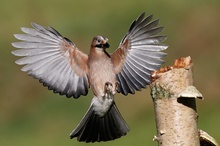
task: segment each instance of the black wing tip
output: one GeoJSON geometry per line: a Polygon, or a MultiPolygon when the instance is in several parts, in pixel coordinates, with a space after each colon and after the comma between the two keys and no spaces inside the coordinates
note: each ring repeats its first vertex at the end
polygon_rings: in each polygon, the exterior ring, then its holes
{"type": "MultiPolygon", "coordinates": [[[[134,20],[131,24],[129,28],[128,33],[132,32],[132,30],[136,28],[139,24],[146,20],[148,20],[149,24],[153,18],[153,14],[151,14],[146,17],[145,16],[145,12],[143,12],[137,17],[138,18],[134,20]]],[[[159,23],[159,21],[161,20],[158,19],[154,20],[155,22],[159,23]]]]}
{"type": "MultiPolygon", "coordinates": [[[[137,18],[135,21],[139,21],[140,22],[144,20],[145,19],[147,19],[152,20],[154,15],[152,14],[150,14],[145,17],[146,13],[147,12],[142,12],[137,18]]],[[[158,18],[157,20],[159,20],[158,18]]]]}
{"type": "Polygon", "coordinates": [[[130,26],[128,32],[131,32],[133,28],[137,25],[137,22],[142,21],[145,15],[145,12],[142,12],[138,17],[138,18],[133,21],[130,26]]]}
{"type": "MultiPolygon", "coordinates": [[[[118,89],[117,92],[120,93],[121,93],[126,96],[129,94],[135,94],[135,90],[131,87],[133,90],[129,89],[118,89]]],[[[137,91],[141,91],[139,90],[137,89],[137,91]]]]}
{"type": "Polygon", "coordinates": [[[145,13],[147,12],[142,12],[139,17],[143,15],[144,17],[145,15],[145,13]]]}
{"type": "MultiPolygon", "coordinates": [[[[35,29],[39,31],[45,32],[46,31],[47,31],[57,36],[63,37],[57,30],[52,27],[49,26],[47,27],[44,26],[34,22],[31,22],[31,26],[35,29]]],[[[68,42],[71,42],[72,45],[73,43],[69,40],[68,38],[68,42]]],[[[67,38],[64,39],[67,40],[67,38]]]]}
{"type": "Polygon", "coordinates": [[[50,85],[46,83],[41,79],[39,79],[38,78],[34,76],[29,74],[31,76],[35,79],[36,79],[40,80],[38,81],[43,84],[43,86],[48,88],[48,90],[52,90],[54,92],[52,93],[58,94],[62,96],[66,96],[68,98],[74,97],[72,98],[77,99],[81,96],[86,96],[88,93],[88,89],[85,89],[85,90],[81,92],[71,93],[67,93],[64,91],[60,91],[55,89],[50,85]]]}
{"type": "Polygon", "coordinates": [[[149,86],[150,84],[151,83],[147,83],[146,86],[142,86],[136,89],[133,89],[133,91],[129,90],[127,91],[121,90],[117,90],[118,93],[121,93],[126,96],[129,94],[130,94],[134,95],[136,92],[137,91],[142,91],[142,89],[146,89],[148,84],[149,86]]]}

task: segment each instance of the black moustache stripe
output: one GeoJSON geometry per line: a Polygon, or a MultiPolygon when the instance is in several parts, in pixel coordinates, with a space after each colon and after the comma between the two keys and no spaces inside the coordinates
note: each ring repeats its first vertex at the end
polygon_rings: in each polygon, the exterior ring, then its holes
{"type": "Polygon", "coordinates": [[[109,48],[111,46],[107,43],[103,44],[99,44],[94,47],[101,48],[109,48]]]}

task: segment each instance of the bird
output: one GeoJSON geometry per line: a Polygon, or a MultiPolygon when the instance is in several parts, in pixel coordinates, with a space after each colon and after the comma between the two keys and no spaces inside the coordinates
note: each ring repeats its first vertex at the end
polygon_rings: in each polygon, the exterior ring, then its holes
{"type": "Polygon", "coordinates": [[[55,29],[51,27],[45,27],[36,23],[31,23],[32,28],[26,27],[20,27],[24,34],[14,34],[14,37],[20,41],[11,43],[13,47],[18,48],[10,52],[14,55],[21,57],[14,63],[24,66],[20,69],[36,79],[50,90],[61,95],[64,95],[68,98],[72,97],[76,99],[82,96],[87,96],[90,87],[93,93],[93,97],[89,108],[78,125],[70,134],[70,138],[77,138],[77,141],[89,143],[98,142],[103,142],[117,139],[127,134],[130,129],[117,108],[114,98],[117,92],[124,95],[133,94],[137,91],[141,91],[142,88],[146,88],[151,82],[151,73],[159,68],[165,62],[164,59],[167,53],[163,51],[169,47],[162,43],[168,36],[160,33],[164,27],[158,26],[159,19],[153,20],[153,15],[146,16],[144,11],[131,24],[127,32],[120,42],[118,48],[112,53],[106,52],[110,46],[107,37],[98,35],[93,38],[91,44],[89,53],[87,54],[82,51],[70,40],[62,35],[55,29]]]}

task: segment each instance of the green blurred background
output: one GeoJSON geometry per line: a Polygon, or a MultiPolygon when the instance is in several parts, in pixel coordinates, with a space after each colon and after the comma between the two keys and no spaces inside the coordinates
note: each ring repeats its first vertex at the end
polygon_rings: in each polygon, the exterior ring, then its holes
{"type": "MultiPolygon", "coordinates": [[[[118,45],[121,39],[127,31],[130,24],[140,13],[144,11],[148,14],[154,14],[154,18],[160,18],[160,25],[165,26],[163,33],[167,34],[168,38],[164,43],[169,45],[165,65],[172,65],[174,60],[180,57],[191,56],[194,64],[194,84],[203,95],[205,100],[197,100],[197,108],[199,115],[199,127],[220,141],[220,117],[219,113],[220,107],[219,89],[220,85],[220,29],[220,0],[187,0],[183,1],[169,0],[165,1],[161,0],[154,1],[138,0],[129,0],[125,1],[113,0],[86,0],[39,0],[37,1],[25,0],[14,1],[10,0],[1,0],[0,11],[1,24],[0,35],[0,66],[1,70],[0,81],[1,85],[0,88],[1,95],[0,100],[0,146],[25,146],[29,145],[34,146],[59,146],[61,145],[70,146],[74,145],[83,146],[87,144],[77,142],[76,139],[70,140],[69,134],[79,122],[86,111],[90,103],[92,95],[90,91],[88,97],[82,97],[78,100],[61,97],[44,87],[36,80],[24,73],[20,71],[21,66],[16,65],[14,62],[18,58],[9,53],[14,49],[10,44],[16,40],[13,36],[14,33],[21,33],[20,28],[22,26],[30,27],[30,22],[36,22],[45,26],[51,26],[55,28],[62,34],[73,41],[81,50],[87,53],[93,36],[98,35],[103,35],[109,38],[111,46],[108,52],[112,52],[118,45]]],[[[122,115],[130,127],[130,131],[126,136],[114,141],[97,144],[106,146],[113,145],[157,145],[157,142],[152,141],[153,137],[156,133],[152,102],[148,88],[141,92],[125,97],[118,94],[115,98],[122,115]]]]}

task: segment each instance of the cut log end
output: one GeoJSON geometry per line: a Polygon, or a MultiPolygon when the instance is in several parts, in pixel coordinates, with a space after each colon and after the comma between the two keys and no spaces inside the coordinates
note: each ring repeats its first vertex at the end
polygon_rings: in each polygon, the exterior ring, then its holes
{"type": "Polygon", "coordinates": [[[159,70],[152,72],[151,77],[151,81],[153,82],[161,76],[161,73],[163,73],[171,70],[177,68],[183,68],[187,69],[191,68],[193,64],[192,63],[191,57],[189,55],[188,57],[184,57],[177,59],[174,61],[174,65],[172,66],[167,66],[163,68],[160,68],[159,70]]]}

